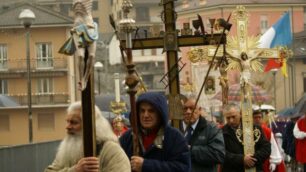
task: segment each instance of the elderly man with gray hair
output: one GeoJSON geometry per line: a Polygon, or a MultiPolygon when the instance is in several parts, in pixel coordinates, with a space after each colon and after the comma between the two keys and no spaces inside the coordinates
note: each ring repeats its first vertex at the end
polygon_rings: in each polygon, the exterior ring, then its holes
{"type": "Polygon", "coordinates": [[[244,154],[243,142],[243,138],[241,118],[241,112],[240,107],[236,104],[231,103],[224,105],[222,112],[227,122],[223,129],[223,133],[225,145],[226,154],[224,163],[222,167],[222,172],[244,172],[244,169],[256,168],[256,172],[263,172],[263,162],[270,156],[271,152],[271,145],[269,141],[265,137],[260,126],[254,125],[254,130],[256,130],[258,134],[255,135],[255,132],[254,133],[255,147],[255,154],[244,154]]]}
{"type": "Polygon", "coordinates": [[[67,123],[66,128],[67,132],[67,136],[63,140],[59,146],[55,159],[52,164],[48,166],[45,170],[45,172],[120,172],[130,172],[131,167],[128,158],[120,146],[117,136],[113,132],[111,127],[108,121],[102,116],[101,112],[97,106],[95,106],[96,133],[97,151],[97,157],[83,157],[83,150],[82,127],[82,109],[81,102],[75,102],[70,105],[67,110],[67,115],[66,119],[67,123]]]}

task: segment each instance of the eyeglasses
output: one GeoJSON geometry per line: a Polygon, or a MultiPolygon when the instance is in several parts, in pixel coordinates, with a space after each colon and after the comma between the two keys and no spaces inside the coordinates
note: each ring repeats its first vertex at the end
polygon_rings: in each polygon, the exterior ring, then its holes
{"type": "Polygon", "coordinates": [[[183,111],[188,111],[188,109],[191,111],[195,110],[193,109],[197,110],[198,109],[194,106],[184,106],[183,109],[183,111]]]}

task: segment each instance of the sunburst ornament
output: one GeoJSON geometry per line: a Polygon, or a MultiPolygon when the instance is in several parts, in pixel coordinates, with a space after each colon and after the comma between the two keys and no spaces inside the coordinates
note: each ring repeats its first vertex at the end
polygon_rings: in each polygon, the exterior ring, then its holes
{"type": "Polygon", "coordinates": [[[227,48],[227,52],[229,61],[229,64],[226,70],[238,70],[242,72],[244,70],[249,70],[255,72],[263,72],[263,64],[262,66],[260,55],[265,51],[257,48],[259,44],[259,38],[258,36],[254,36],[246,37],[248,38],[244,41],[248,41],[245,43],[249,46],[243,51],[239,51],[239,47],[237,50],[237,48],[240,44],[239,38],[237,37],[233,37],[233,36],[228,38],[227,48]],[[247,57],[246,61],[240,58],[244,55],[248,56],[247,57]]]}

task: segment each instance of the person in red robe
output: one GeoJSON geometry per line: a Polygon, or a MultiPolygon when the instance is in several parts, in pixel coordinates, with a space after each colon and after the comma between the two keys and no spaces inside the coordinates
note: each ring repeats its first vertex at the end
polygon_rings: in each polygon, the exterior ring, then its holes
{"type": "Polygon", "coordinates": [[[261,126],[261,127],[266,138],[270,141],[271,145],[271,153],[270,158],[265,161],[263,165],[263,171],[266,172],[285,172],[286,170],[285,164],[282,157],[279,146],[278,145],[274,137],[274,135],[272,131],[263,121],[263,115],[261,110],[256,110],[254,111],[253,112],[253,120],[254,124],[261,126]]]}
{"type": "Polygon", "coordinates": [[[293,133],[296,139],[296,158],[297,162],[304,164],[304,171],[306,171],[306,136],[306,113],[304,113],[304,116],[297,121],[294,128],[293,133]]]}
{"type": "Polygon", "coordinates": [[[112,122],[112,124],[113,130],[115,134],[118,138],[125,133],[128,129],[128,128],[124,123],[122,117],[118,116],[119,117],[114,118],[112,122]]]}

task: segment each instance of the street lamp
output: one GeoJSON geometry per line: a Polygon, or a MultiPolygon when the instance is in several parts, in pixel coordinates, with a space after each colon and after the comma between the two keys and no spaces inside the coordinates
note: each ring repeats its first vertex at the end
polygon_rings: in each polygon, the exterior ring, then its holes
{"type": "Polygon", "coordinates": [[[278,70],[278,69],[275,68],[271,70],[273,76],[273,80],[274,94],[274,105],[275,111],[277,109],[276,106],[276,74],[278,70]]]}
{"type": "Polygon", "coordinates": [[[99,96],[101,92],[100,87],[101,89],[100,82],[100,71],[102,70],[103,66],[103,64],[102,63],[98,61],[99,62],[96,62],[94,66],[97,70],[98,74],[98,92],[99,96]]]}
{"type": "Polygon", "coordinates": [[[32,116],[32,109],[31,90],[31,75],[30,56],[30,47],[29,49],[30,43],[30,28],[32,23],[35,19],[35,14],[29,9],[23,9],[19,15],[19,18],[24,26],[26,30],[26,52],[27,70],[27,77],[28,95],[28,109],[29,127],[29,142],[32,143],[33,139],[33,135],[32,116]]]}

